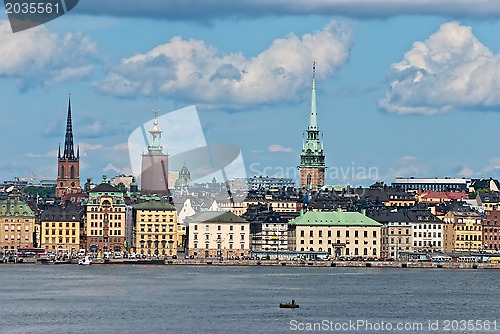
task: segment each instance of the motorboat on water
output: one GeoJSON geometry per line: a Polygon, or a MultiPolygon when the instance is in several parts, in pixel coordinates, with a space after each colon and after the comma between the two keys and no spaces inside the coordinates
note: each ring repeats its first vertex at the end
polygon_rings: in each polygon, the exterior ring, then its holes
{"type": "Polygon", "coordinates": [[[92,262],[91,258],[89,257],[91,256],[86,256],[83,258],[79,259],[78,264],[81,265],[90,265],[92,262]]]}

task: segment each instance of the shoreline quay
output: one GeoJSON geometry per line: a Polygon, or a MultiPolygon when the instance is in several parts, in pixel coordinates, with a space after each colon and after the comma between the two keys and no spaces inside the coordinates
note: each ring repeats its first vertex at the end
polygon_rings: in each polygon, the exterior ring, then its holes
{"type": "MultiPolygon", "coordinates": [[[[279,266],[302,267],[326,267],[391,268],[399,268],[403,269],[407,268],[448,269],[500,269],[500,263],[449,262],[408,261],[337,261],[333,260],[323,261],[318,261],[268,260],[229,260],[207,259],[181,259],[147,260],[113,259],[106,260],[102,259],[94,259],[91,265],[155,265],[178,266],[279,266]]],[[[52,262],[43,261],[33,258],[24,258],[22,262],[16,264],[36,264],[49,265],[78,264],[78,260],[74,259],[70,261],[52,262]]],[[[1,263],[5,265],[13,264],[15,263],[1,263]]]]}

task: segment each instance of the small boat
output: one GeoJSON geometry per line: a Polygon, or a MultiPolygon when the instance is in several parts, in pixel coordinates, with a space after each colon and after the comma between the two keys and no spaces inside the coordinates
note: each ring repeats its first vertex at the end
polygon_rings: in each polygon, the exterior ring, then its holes
{"type": "Polygon", "coordinates": [[[79,259],[78,264],[81,265],[90,265],[92,263],[92,259],[91,261],[90,256],[85,256],[85,258],[81,259],[79,259]]]}
{"type": "Polygon", "coordinates": [[[281,303],[279,304],[279,308],[299,308],[299,304],[296,303],[295,300],[292,300],[291,303],[281,303]]]}

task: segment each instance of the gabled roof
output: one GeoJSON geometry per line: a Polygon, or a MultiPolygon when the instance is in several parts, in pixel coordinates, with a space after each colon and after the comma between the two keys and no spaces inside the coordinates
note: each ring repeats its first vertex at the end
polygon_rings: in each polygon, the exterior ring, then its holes
{"type": "Polygon", "coordinates": [[[245,219],[238,216],[231,212],[227,211],[226,212],[222,211],[206,211],[192,217],[191,222],[209,222],[232,223],[248,223],[245,219]]]}
{"type": "Polygon", "coordinates": [[[382,225],[374,220],[358,212],[338,212],[334,211],[330,212],[318,212],[309,211],[304,214],[296,218],[290,222],[290,225],[305,226],[356,226],[379,227],[382,225]]]}

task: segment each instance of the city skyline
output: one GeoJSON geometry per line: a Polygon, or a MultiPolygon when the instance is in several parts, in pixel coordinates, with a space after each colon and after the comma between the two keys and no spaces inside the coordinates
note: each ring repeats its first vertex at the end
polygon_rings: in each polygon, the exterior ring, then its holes
{"type": "Polygon", "coordinates": [[[194,10],[174,19],[175,9],[161,7],[157,14],[152,8],[158,1],[150,1],[135,13],[127,4],[115,13],[105,4],[100,14],[95,5],[83,2],[69,14],[40,27],[13,35],[3,10],[0,16],[0,38],[4,46],[0,52],[0,84],[4,98],[4,119],[0,126],[5,137],[15,139],[1,145],[4,156],[0,169],[1,179],[35,176],[57,176],[57,148],[64,140],[68,92],[71,93],[75,144],[81,147],[81,180],[90,177],[99,182],[101,175],[131,174],[127,138],[134,129],[151,119],[150,109],[160,109],[165,113],[195,104],[207,142],[229,142],[242,148],[249,178],[262,172],[270,176],[293,177],[297,184],[302,134],[307,127],[310,107],[311,63],[317,62],[317,98],[318,122],[324,136],[326,184],[366,185],[381,180],[391,183],[395,177],[499,177],[500,153],[479,144],[482,138],[492,137],[494,124],[499,120],[497,90],[494,73],[499,70],[498,53],[500,44],[494,37],[500,26],[497,4],[484,0],[484,9],[461,3],[450,13],[445,1],[438,1],[435,7],[424,11],[418,2],[412,7],[397,1],[391,10],[368,8],[359,0],[340,11],[336,1],[323,7],[316,2],[303,14],[291,5],[279,11],[261,3],[231,6],[224,14],[194,10]],[[358,169],[377,171],[358,178],[358,169]],[[251,15],[242,14],[250,8],[254,10],[251,15]]]}

